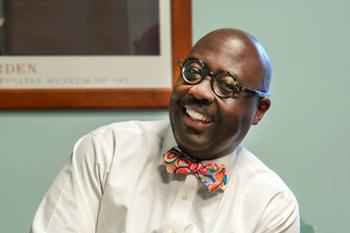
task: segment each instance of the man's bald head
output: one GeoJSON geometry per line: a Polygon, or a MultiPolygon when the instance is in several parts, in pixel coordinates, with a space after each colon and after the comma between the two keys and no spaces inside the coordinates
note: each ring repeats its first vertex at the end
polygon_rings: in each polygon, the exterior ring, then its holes
{"type": "Polygon", "coordinates": [[[252,35],[237,29],[224,28],[213,31],[201,38],[193,47],[190,52],[189,56],[193,56],[199,51],[206,51],[209,57],[211,50],[215,55],[221,51],[229,61],[227,63],[233,62],[238,62],[242,65],[236,67],[237,71],[232,73],[237,75],[239,80],[245,86],[253,88],[264,92],[268,92],[270,84],[271,74],[271,63],[263,46],[252,35]],[[244,71],[244,81],[239,75],[244,71]]]}

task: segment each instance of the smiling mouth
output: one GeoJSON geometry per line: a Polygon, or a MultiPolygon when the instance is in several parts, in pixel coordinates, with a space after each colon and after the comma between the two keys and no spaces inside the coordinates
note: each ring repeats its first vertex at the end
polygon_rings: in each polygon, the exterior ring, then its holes
{"type": "Polygon", "coordinates": [[[193,121],[204,124],[208,124],[213,122],[214,121],[212,116],[210,114],[206,113],[200,112],[194,108],[190,105],[185,105],[184,107],[184,111],[186,115],[187,116],[193,121]]]}

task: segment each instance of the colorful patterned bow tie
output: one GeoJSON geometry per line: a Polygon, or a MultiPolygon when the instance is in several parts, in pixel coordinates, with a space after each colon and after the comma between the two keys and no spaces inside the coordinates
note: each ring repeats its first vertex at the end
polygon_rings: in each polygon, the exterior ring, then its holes
{"type": "Polygon", "coordinates": [[[163,157],[165,163],[165,167],[168,173],[175,174],[193,174],[202,181],[203,185],[207,187],[210,192],[220,189],[224,189],[224,187],[227,183],[226,169],[223,164],[211,163],[196,162],[182,151],[179,147],[174,147],[164,154],[163,157]]]}

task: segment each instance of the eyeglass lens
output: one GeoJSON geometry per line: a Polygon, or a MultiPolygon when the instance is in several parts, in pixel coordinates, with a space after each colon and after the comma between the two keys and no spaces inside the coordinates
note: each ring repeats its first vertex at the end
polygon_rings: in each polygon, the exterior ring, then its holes
{"type": "MultiPolygon", "coordinates": [[[[215,94],[221,97],[226,97],[233,96],[238,90],[238,84],[236,80],[230,73],[226,72],[220,72],[213,75],[212,79],[212,88],[215,94]]],[[[203,80],[207,74],[205,68],[202,64],[195,60],[187,60],[184,64],[182,70],[182,76],[187,83],[192,84],[197,84],[203,80]]]]}

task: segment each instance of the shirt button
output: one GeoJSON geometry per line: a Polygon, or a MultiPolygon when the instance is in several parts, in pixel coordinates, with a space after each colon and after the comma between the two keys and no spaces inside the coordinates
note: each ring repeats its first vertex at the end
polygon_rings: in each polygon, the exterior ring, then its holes
{"type": "Polygon", "coordinates": [[[183,201],[186,201],[188,197],[186,193],[182,193],[182,197],[181,195],[183,201]]]}

